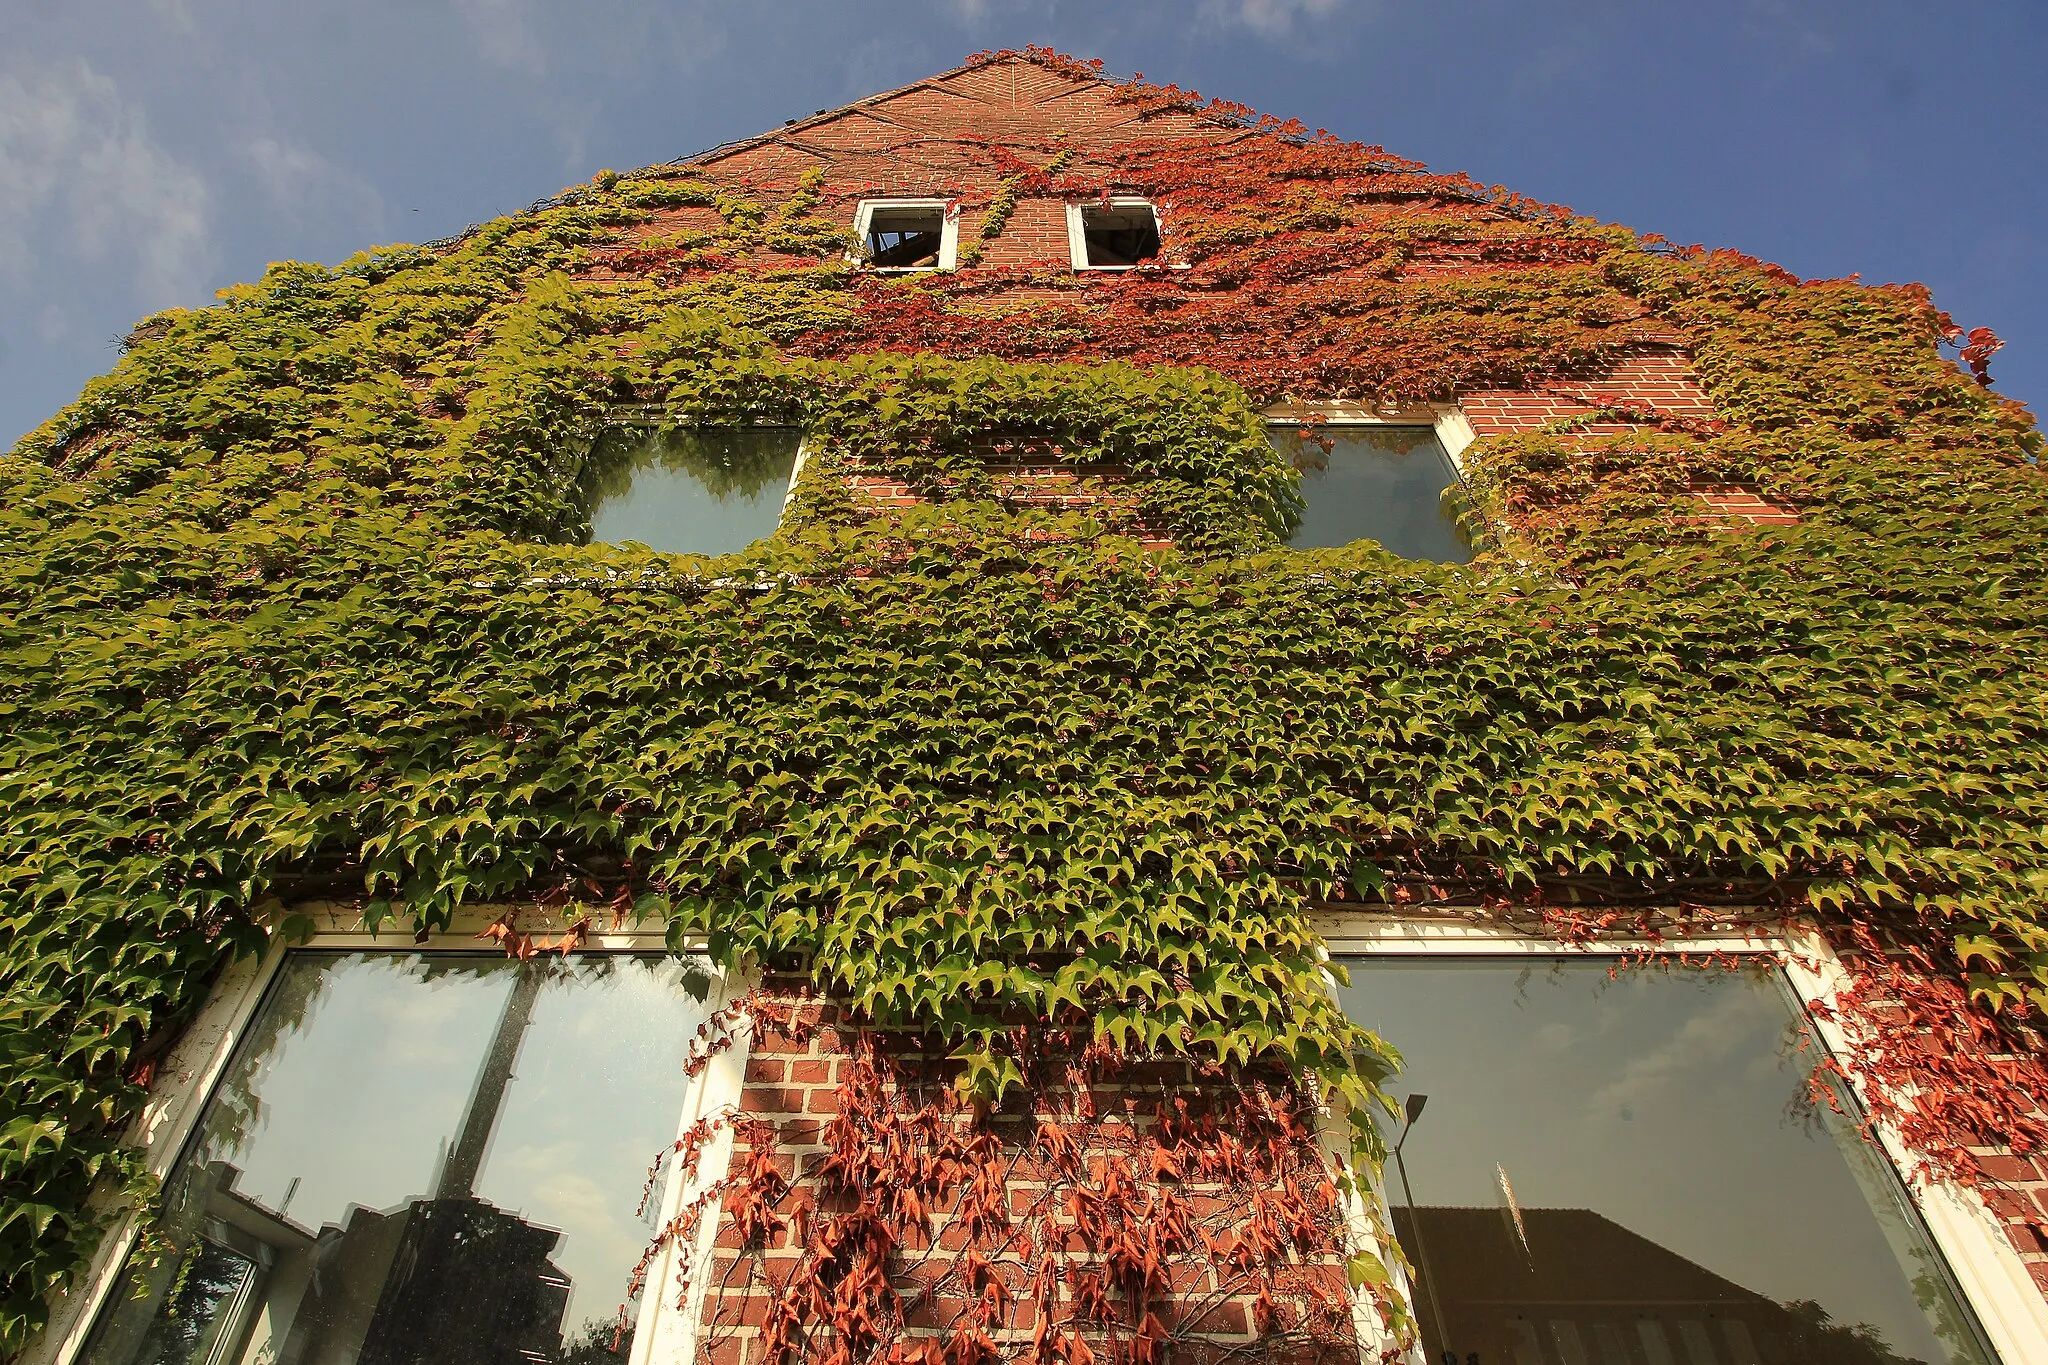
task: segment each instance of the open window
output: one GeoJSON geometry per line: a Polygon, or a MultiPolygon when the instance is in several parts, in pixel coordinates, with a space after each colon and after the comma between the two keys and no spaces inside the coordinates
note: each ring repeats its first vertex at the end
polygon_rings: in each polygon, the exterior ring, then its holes
{"type": "Polygon", "coordinates": [[[860,259],[872,269],[890,272],[951,269],[956,265],[958,220],[943,199],[863,200],[856,211],[855,231],[860,243],[860,259]]]}
{"type": "Polygon", "coordinates": [[[1305,512],[1288,545],[1300,549],[1340,546],[1370,538],[1401,557],[1448,563],[1468,563],[1475,549],[1459,524],[1455,494],[1460,482],[1458,471],[1436,430],[1432,426],[1370,423],[1318,425],[1308,435],[1296,420],[1268,427],[1276,449],[1300,473],[1305,512]]]}
{"type": "Polygon", "coordinates": [[[139,1239],[132,1227],[102,1274],[98,1314],[75,1359],[91,1365],[273,1365],[547,1362],[551,1365],[686,1365],[688,1328],[673,1306],[674,1246],[642,1266],[653,1236],[704,1181],[660,1160],[708,1106],[737,1100],[739,1065],[723,1058],[693,1074],[682,1065],[695,1034],[729,993],[706,963],[636,950],[516,960],[466,951],[314,950],[277,954],[247,1016],[231,1027],[215,1080],[164,1174],[162,1213],[139,1239]],[[630,1294],[637,1267],[653,1271],[636,1297],[630,1294]]]}
{"type": "Polygon", "coordinates": [[[600,432],[586,460],[577,495],[591,522],[591,541],[615,544],[638,543],[661,552],[718,555],[736,552],[775,534],[799,465],[801,433],[791,428],[663,429],[615,425],[600,432]]]}
{"type": "Polygon", "coordinates": [[[1112,198],[1108,201],[1068,205],[1069,237],[1075,270],[1124,270],[1158,259],[1161,249],[1161,231],[1155,206],[1145,199],[1112,198]]]}
{"type": "Polygon", "coordinates": [[[1769,955],[1747,969],[1711,971],[1590,955],[1439,953],[1412,950],[1339,957],[1350,978],[1338,995],[1349,1017],[1383,1036],[1404,1059],[1387,1088],[1403,1112],[1384,1120],[1386,1206],[1413,1279],[1410,1297],[1424,1338],[1420,1360],[1509,1362],[1518,1365],[1987,1365],[1998,1359],[1957,1277],[1886,1154],[1860,1134],[1855,1100],[1825,1070],[1795,983],[1769,955]]]}

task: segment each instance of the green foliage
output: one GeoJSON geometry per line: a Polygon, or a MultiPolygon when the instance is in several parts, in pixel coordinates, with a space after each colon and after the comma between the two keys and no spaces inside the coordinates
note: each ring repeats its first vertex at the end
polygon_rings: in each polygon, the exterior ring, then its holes
{"type": "MultiPolygon", "coordinates": [[[[1843,285],[1800,287],[1747,263],[1616,250],[1569,287],[1626,292],[1692,334],[1729,431],[1588,441],[1545,432],[1472,451],[1481,506],[1516,550],[1462,571],[1395,560],[1370,547],[1297,554],[1278,549],[1299,498],[1242,388],[1208,370],[882,354],[824,360],[791,343],[844,320],[847,271],[833,263],[714,278],[578,282],[589,249],[659,205],[696,205],[823,255],[838,248],[805,225],[817,186],[768,211],[690,177],[605,179],[554,208],[487,225],[442,255],[395,247],[329,269],[285,263],[209,308],[152,319],[117,368],[0,463],[0,1082],[0,1350],[18,1345],[92,1244],[87,1187],[133,1168],[116,1138],[142,1095],[132,1069],[160,1049],[229,955],[257,950],[298,900],[358,899],[372,918],[441,925],[461,903],[576,890],[593,876],[731,963],[797,960],[875,1019],[945,1036],[984,1094],[1015,1081],[1019,1024],[1078,1021],[1115,1048],[1287,1064],[1341,1107],[1370,1104],[1389,1054],[1336,1012],[1306,912],[1314,903],[1480,894],[1774,899],[1863,916],[1925,912],[1954,922],[1985,998],[2048,1006],[2048,696],[2039,544],[2048,504],[2032,430],[1938,358],[1924,299],[1843,285]],[[590,438],[625,403],[658,403],[671,425],[802,422],[814,451],[794,516],[777,539],[720,562],[575,545],[590,438]],[[1120,484],[1132,510],[1094,519],[1007,510],[987,456],[1021,447],[1120,484]],[[1733,536],[1673,523],[1700,482],[1745,482],[1805,515],[1798,528],[1733,536]],[[836,477],[854,472],[908,481],[933,505],[885,514],[836,477]],[[1164,531],[1181,550],[1147,553],[1133,534],[1164,531]]],[[[1529,323],[1510,292],[1434,284],[1426,297],[1503,329],[1529,323]]]]}
{"type": "Polygon", "coordinates": [[[958,250],[958,265],[962,270],[980,264],[988,243],[1000,237],[1021,199],[1028,182],[1040,182],[1065,170],[1077,156],[1076,148],[1068,147],[1058,152],[1043,168],[1035,172],[1018,172],[1003,179],[984,212],[974,239],[958,250]]]}

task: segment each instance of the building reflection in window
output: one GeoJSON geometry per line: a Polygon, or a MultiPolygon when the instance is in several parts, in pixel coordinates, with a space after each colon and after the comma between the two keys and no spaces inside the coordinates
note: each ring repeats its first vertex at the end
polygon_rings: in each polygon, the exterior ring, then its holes
{"type": "Polygon", "coordinates": [[[1361,539],[1377,540],[1388,552],[1407,558],[1450,563],[1466,563],[1474,556],[1471,541],[1458,526],[1455,502],[1460,481],[1450,458],[1432,428],[1372,425],[1331,426],[1304,437],[1296,427],[1272,427],[1269,434],[1278,453],[1300,472],[1305,514],[1287,544],[1296,549],[1343,546],[1361,539]]]}
{"type": "Polygon", "coordinates": [[[1602,959],[1393,959],[1347,958],[1346,1012],[1399,1049],[1405,1062],[1391,1093],[1428,1096],[1403,1146],[1414,1206],[1391,1185],[1395,1234],[1423,1283],[1415,1298],[1431,1365],[1985,1365],[1992,1357],[1890,1166],[1838,1114],[1809,1100],[1815,1052],[1799,1046],[1799,1013],[1789,987],[1773,968],[1724,973],[1650,965],[1611,977],[1602,959]]]}
{"type": "Polygon", "coordinates": [[[591,520],[591,541],[618,544],[636,542],[661,552],[719,555],[737,552],[776,533],[797,457],[802,433],[792,428],[657,429],[609,427],[597,436],[585,461],[576,496],[591,520]]]}
{"type": "Polygon", "coordinates": [[[638,1206],[650,1156],[674,1139],[687,1082],[678,1063],[705,1012],[703,972],[672,960],[600,955],[524,964],[472,955],[301,953],[288,958],[189,1147],[168,1178],[157,1249],[133,1257],[85,1354],[90,1365],[450,1365],[609,1360],[627,1277],[650,1233],[638,1206]]]}

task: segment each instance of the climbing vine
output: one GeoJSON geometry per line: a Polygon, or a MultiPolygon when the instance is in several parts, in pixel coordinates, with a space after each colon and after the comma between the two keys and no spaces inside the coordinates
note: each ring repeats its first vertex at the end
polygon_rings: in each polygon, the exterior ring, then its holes
{"type": "MultiPolygon", "coordinates": [[[[731,965],[798,963],[857,1020],[943,1046],[945,1058],[911,1074],[861,1042],[886,1095],[836,1131],[837,1187],[854,1199],[878,1176],[862,1153],[904,1124],[932,1162],[979,1137],[973,1107],[1039,1093],[1058,1039],[1106,1068],[1168,1056],[1272,1100],[1186,1122],[1250,1125],[1300,1197],[1272,1210],[1296,1256],[1337,1245],[1302,1144],[1309,1109],[1365,1110],[1390,1055],[1332,1003],[1309,910],[1330,904],[1755,905],[1934,930],[1931,964],[2000,1039],[2048,1006],[2048,595],[2038,551],[2048,504],[2032,420],[1980,384],[1996,339],[1961,336],[1921,291],[1797,280],[1742,256],[1677,248],[1169,89],[1130,85],[1121,97],[1190,131],[1106,147],[988,149],[986,244],[1024,199],[1141,191],[1170,206],[1169,265],[1101,279],[1033,263],[886,279],[846,259],[853,187],[816,172],[749,186],[688,166],[614,175],[434,249],[385,248],[328,268],[299,262],[138,327],[118,367],[0,461],[0,1064],[0,1351],[19,1346],[93,1246],[92,1188],[138,1169],[120,1138],[150,1070],[228,957],[260,950],[312,898],[353,902],[373,924],[443,925],[463,903],[531,902],[652,918],[731,965]],[[1374,549],[1284,551],[1301,499],[1257,412],[1281,396],[1419,401],[1573,375],[1674,336],[1689,345],[1719,427],[1596,403],[1626,434],[1538,430],[1471,449],[1472,493],[1498,547],[1467,570],[1400,561],[1374,549]],[[671,425],[803,424],[816,454],[782,533],[719,562],[592,544],[577,488],[598,432],[625,408],[671,425]],[[1005,500],[989,458],[1023,450],[1108,495],[1100,513],[1058,513],[1005,500]],[[1700,514],[1702,485],[1750,487],[1800,515],[1796,526],[1731,535],[1700,514]],[[889,508],[861,491],[866,476],[912,485],[925,505],[889,508]]],[[[1138,1354],[1151,1292],[1143,1275],[1009,1284],[961,1267],[966,1300],[1058,1294],[1138,1354]]],[[[835,1294],[919,1222],[907,1209],[812,1225],[809,1285],[835,1294]]],[[[1076,1133],[1076,1151],[1139,1164],[1126,1200],[1099,1211],[1100,1255],[1172,1186],[1147,1175],[1172,1099],[1145,1131],[1076,1133]]],[[[761,1239],[795,1212],[779,1192],[748,1216],[761,1239]]]]}
{"type": "MultiPolygon", "coordinates": [[[[763,1359],[850,1357],[965,1365],[1026,1351],[1033,1360],[1087,1365],[1099,1357],[1160,1365],[1174,1344],[1205,1331],[1254,1332],[1263,1350],[1316,1360],[1358,1358],[1351,1290],[1362,1286],[1396,1338],[1412,1325],[1385,1266],[1344,1216],[1313,1112],[1284,1074],[1241,1073],[1227,1089],[1201,1069],[1141,1063],[1071,1030],[1047,1029],[1028,1040],[1029,1110],[965,1110],[947,1077],[955,1063],[920,1051],[917,1040],[863,1031],[851,1035],[834,1114],[820,1126],[719,1110],[696,1123],[672,1148],[678,1171],[693,1172],[712,1139],[730,1131],[737,1149],[725,1176],[702,1185],[655,1236],[630,1289],[665,1294],[683,1311],[711,1292],[707,1347],[712,1352],[741,1323],[761,1326],[763,1359]],[[693,1248],[707,1209],[720,1208],[733,1251],[713,1260],[714,1284],[696,1284],[694,1256],[681,1257],[673,1284],[649,1285],[646,1273],[666,1247],[693,1248]],[[817,1150],[784,1152],[785,1135],[817,1150]]],[[[802,1054],[825,1022],[818,1002],[757,991],[712,1025],[691,1061],[705,1060],[744,1026],[765,1052],[802,1054]]]]}

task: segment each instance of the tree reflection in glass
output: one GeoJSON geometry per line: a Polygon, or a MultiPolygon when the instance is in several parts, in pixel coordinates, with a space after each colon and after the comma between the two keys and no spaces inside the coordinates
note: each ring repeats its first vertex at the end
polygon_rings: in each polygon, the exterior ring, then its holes
{"type": "Polygon", "coordinates": [[[775,533],[797,453],[801,433],[787,428],[661,429],[611,427],[599,434],[586,458],[578,489],[579,501],[591,520],[591,541],[618,544],[636,542],[662,552],[715,555],[735,552],[775,533]]]}
{"type": "Polygon", "coordinates": [[[1450,459],[1431,427],[1369,426],[1325,426],[1308,438],[1292,427],[1270,429],[1274,446],[1302,476],[1300,491],[1306,507],[1301,523],[1287,543],[1297,549],[1343,546],[1363,538],[1377,541],[1390,552],[1401,557],[1459,564],[1471,560],[1474,548],[1457,523],[1458,480],[1450,459]]]}
{"type": "Polygon", "coordinates": [[[1392,1198],[1395,1232],[1429,1292],[1416,1293],[1429,1359],[1554,1365],[1984,1365],[1991,1357],[1896,1176],[1847,1120],[1809,1100],[1816,1061],[1788,986],[1774,968],[1737,973],[1640,967],[1612,979],[1604,959],[1397,959],[1347,958],[1352,983],[1340,993],[1348,1015],[1390,1041],[1405,1062],[1389,1093],[1428,1095],[1426,1110],[1404,1137],[1414,1202],[1392,1198]]]}
{"type": "Polygon", "coordinates": [[[674,1140],[687,1082],[679,1063],[705,1012],[706,975],[686,962],[614,955],[528,963],[471,955],[298,953],[287,960],[189,1146],[167,1180],[157,1253],[132,1260],[85,1353],[91,1365],[334,1365],[596,1360],[592,1345],[610,1346],[628,1274],[649,1234],[639,1190],[650,1155],[674,1140]]]}

